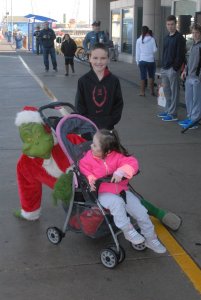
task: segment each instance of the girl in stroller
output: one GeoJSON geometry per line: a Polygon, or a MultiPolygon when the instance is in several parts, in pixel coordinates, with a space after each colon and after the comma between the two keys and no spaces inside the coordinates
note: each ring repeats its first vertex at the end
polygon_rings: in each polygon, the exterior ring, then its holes
{"type": "Polygon", "coordinates": [[[91,148],[79,162],[80,171],[87,177],[92,191],[95,191],[96,187],[95,180],[108,175],[112,175],[111,182],[102,182],[98,191],[98,197],[99,201],[104,208],[110,210],[110,212],[113,216],[115,225],[123,231],[125,238],[135,245],[143,243],[145,240],[145,246],[157,253],[165,253],[166,249],[159,241],[157,237],[152,223],[147,213],[146,208],[142,205],[137,197],[129,190],[128,185],[129,180],[136,174],[138,173],[138,163],[135,157],[129,155],[127,151],[121,145],[116,131],[112,131],[101,129],[94,136],[91,148]],[[127,213],[136,220],[142,234],[140,234],[135,230],[127,214],[127,213]]]}

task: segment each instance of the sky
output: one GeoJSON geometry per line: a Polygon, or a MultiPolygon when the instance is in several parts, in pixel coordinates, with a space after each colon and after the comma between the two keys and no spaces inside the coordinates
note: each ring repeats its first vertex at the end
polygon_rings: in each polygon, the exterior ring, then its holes
{"type": "Polygon", "coordinates": [[[11,16],[11,5],[12,7],[12,16],[24,16],[28,14],[33,14],[45,16],[55,19],[59,22],[62,22],[63,18],[63,14],[66,14],[66,19],[67,21],[72,18],[75,18],[80,21],[80,20],[87,21],[91,22],[92,14],[92,0],[0,0],[0,17],[5,16],[6,10],[11,16]]]}

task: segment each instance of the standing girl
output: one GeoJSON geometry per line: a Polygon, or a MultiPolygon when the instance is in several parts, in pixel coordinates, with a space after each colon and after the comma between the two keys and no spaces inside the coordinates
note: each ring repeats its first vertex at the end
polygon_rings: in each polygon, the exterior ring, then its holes
{"type": "Polygon", "coordinates": [[[69,65],[71,66],[72,72],[73,73],[75,72],[74,67],[74,56],[77,49],[77,46],[75,42],[70,36],[69,34],[65,34],[63,38],[63,41],[61,46],[61,50],[64,55],[65,59],[65,64],[66,72],[65,76],[68,76],[69,74],[69,65]]]}
{"type": "Polygon", "coordinates": [[[140,71],[141,80],[140,89],[140,96],[145,96],[145,85],[147,78],[147,74],[148,72],[149,81],[149,85],[151,93],[151,95],[155,95],[154,92],[154,88],[155,66],[155,60],[154,55],[157,50],[157,48],[155,40],[150,34],[149,28],[146,26],[142,26],[141,36],[137,39],[136,46],[136,62],[139,67],[140,71]]]}
{"type": "Polygon", "coordinates": [[[165,248],[159,241],[154,230],[154,227],[147,213],[146,209],[135,195],[129,191],[128,186],[129,179],[131,179],[138,171],[138,163],[136,159],[128,154],[126,150],[121,145],[117,133],[113,131],[102,129],[97,132],[94,136],[91,148],[79,162],[80,170],[88,179],[92,191],[95,191],[96,187],[95,183],[97,179],[109,175],[113,176],[110,183],[101,183],[98,193],[98,198],[101,204],[105,209],[109,209],[111,214],[113,215],[115,225],[123,231],[125,238],[135,245],[145,241],[145,245],[157,253],[162,253],[167,252],[165,248]],[[136,220],[141,230],[142,235],[137,232],[131,223],[127,213],[136,220]],[[120,194],[124,190],[126,194],[126,201],[124,201],[120,194]]]}

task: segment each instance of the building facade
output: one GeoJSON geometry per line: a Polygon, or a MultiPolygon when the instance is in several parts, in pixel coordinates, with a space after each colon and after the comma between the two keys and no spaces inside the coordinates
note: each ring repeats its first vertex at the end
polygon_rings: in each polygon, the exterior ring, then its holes
{"type": "Polygon", "coordinates": [[[115,1],[101,0],[93,0],[93,20],[100,20],[102,29],[108,32],[115,45],[118,45],[119,55],[119,60],[131,63],[135,60],[135,47],[136,41],[140,34],[142,25],[147,25],[152,30],[157,41],[159,51],[155,60],[160,61],[162,45],[164,36],[166,33],[165,20],[168,15],[173,14],[181,21],[178,25],[185,24],[185,16],[191,16],[189,21],[194,22],[195,12],[201,12],[201,0],[127,0],[119,0],[115,1]]]}

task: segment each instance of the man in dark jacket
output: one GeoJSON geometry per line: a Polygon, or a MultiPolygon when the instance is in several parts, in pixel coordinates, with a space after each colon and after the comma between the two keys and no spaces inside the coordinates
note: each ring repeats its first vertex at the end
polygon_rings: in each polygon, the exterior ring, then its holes
{"type": "Polygon", "coordinates": [[[57,71],[57,66],[56,55],[55,50],[54,41],[56,38],[55,32],[50,28],[49,29],[49,24],[48,22],[44,22],[44,29],[40,31],[40,35],[39,36],[41,39],[43,47],[43,56],[45,68],[46,71],[49,71],[49,54],[51,57],[51,59],[53,67],[54,70],[57,71]]]}
{"type": "Polygon", "coordinates": [[[166,100],[166,104],[165,111],[157,116],[161,117],[163,121],[177,121],[177,113],[179,98],[179,84],[181,69],[182,66],[185,62],[186,45],[186,41],[184,37],[176,30],[176,16],[170,15],[166,21],[166,26],[169,33],[164,39],[164,43],[162,61],[162,67],[161,71],[162,83],[166,100]]]}

